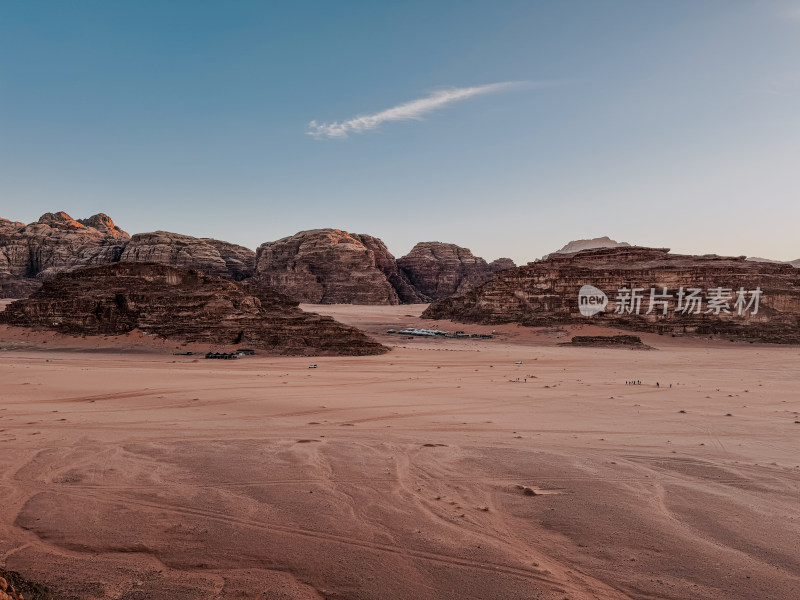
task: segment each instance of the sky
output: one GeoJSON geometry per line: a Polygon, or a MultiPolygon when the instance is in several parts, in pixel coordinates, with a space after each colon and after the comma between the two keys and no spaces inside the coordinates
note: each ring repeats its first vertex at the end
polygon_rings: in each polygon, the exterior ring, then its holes
{"type": "Polygon", "coordinates": [[[307,229],[331,227],[380,237],[397,257],[407,253],[417,241],[456,242],[489,260],[505,256],[525,264],[574,240],[601,236],[685,253],[759,256],[783,260],[800,259],[800,2],[785,0],[626,0],[330,2],[90,0],[0,0],[0,217],[30,223],[46,212],[65,211],[77,219],[104,211],[129,233],[163,230],[230,241],[251,247],[307,229]]]}

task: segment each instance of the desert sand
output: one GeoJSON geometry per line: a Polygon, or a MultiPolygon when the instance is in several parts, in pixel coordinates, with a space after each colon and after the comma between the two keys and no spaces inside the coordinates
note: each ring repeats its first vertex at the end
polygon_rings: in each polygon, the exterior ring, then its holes
{"type": "Polygon", "coordinates": [[[410,339],[384,333],[389,327],[420,326],[487,334],[494,328],[422,320],[418,307],[304,306],[366,329],[394,350],[379,357],[298,359],[260,355],[231,362],[172,355],[173,345],[139,337],[79,339],[0,327],[0,566],[51,587],[64,599],[370,598],[375,599],[795,599],[800,591],[800,348],[642,335],[652,350],[559,347],[571,335],[626,333],[589,327],[535,330],[505,324],[492,340],[410,339]]]}

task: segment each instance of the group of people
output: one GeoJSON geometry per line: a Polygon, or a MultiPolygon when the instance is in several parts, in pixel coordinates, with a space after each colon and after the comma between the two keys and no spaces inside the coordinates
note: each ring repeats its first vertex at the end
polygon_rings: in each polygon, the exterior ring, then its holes
{"type": "MultiPolygon", "coordinates": [[[[633,380],[629,381],[625,381],[626,385],[642,385],[642,382],[639,380],[633,380]]],[[[660,387],[660,383],[656,381],[656,388],[660,387]]],[[[672,385],[670,382],[669,386],[671,389],[672,385]]]]}

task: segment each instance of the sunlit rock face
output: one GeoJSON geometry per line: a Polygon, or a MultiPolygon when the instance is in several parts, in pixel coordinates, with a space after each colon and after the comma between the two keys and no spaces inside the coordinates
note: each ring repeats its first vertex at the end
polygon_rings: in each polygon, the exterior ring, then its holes
{"type": "Polygon", "coordinates": [[[800,271],[788,264],[753,262],[741,257],[671,255],[668,250],[633,246],[585,250],[575,253],[553,254],[547,259],[497,273],[492,280],[464,295],[436,301],[423,313],[423,317],[485,324],[515,322],[531,326],[586,323],[676,335],[716,335],[736,339],[783,343],[800,343],[800,271]],[[585,293],[593,287],[597,292],[585,293]]]}
{"type": "Polygon", "coordinates": [[[504,257],[489,264],[482,258],[474,256],[470,250],[453,244],[437,242],[422,242],[415,245],[409,253],[397,260],[398,267],[419,292],[429,298],[435,300],[465,293],[491,279],[495,272],[515,266],[512,260],[504,257]]]}
{"type": "Polygon", "coordinates": [[[84,220],[76,220],[64,212],[44,214],[38,221],[27,225],[2,219],[0,223],[0,296],[5,297],[18,297],[29,293],[40,286],[40,282],[60,272],[93,265],[105,264],[119,260],[123,250],[131,236],[115,225],[107,215],[101,213],[84,220]]]}
{"type": "Polygon", "coordinates": [[[392,305],[422,301],[421,297],[398,270],[395,260],[381,240],[367,235],[354,234],[336,229],[307,230],[273,242],[264,243],[258,248],[256,258],[256,279],[301,302],[331,304],[339,303],[392,305]]]}
{"type": "Polygon", "coordinates": [[[158,264],[122,262],[61,273],[49,280],[29,298],[12,303],[0,315],[0,324],[47,329],[70,335],[121,335],[136,330],[164,338],[213,346],[233,345],[266,350],[272,353],[290,355],[366,355],[384,353],[387,349],[358,330],[325,317],[300,310],[295,301],[267,288],[240,284],[195,271],[158,264]]]}

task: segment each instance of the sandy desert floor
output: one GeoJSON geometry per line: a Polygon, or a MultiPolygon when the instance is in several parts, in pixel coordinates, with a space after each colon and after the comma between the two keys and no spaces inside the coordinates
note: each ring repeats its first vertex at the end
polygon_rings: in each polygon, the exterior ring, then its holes
{"type": "MultiPolygon", "coordinates": [[[[298,359],[261,356],[228,362],[172,355],[170,346],[141,340],[75,339],[0,327],[0,566],[52,587],[64,599],[370,598],[375,599],[797,599],[800,590],[800,348],[643,336],[653,351],[559,347],[571,332],[502,326],[493,340],[408,339],[385,334],[385,329],[410,325],[488,333],[491,328],[419,320],[422,307],[312,307],[370,331],[394,351],[379,357],[341,358],[298,359]]],[[[573,332],[592,335],[596,329],[583,326],[573,332]]]]}

